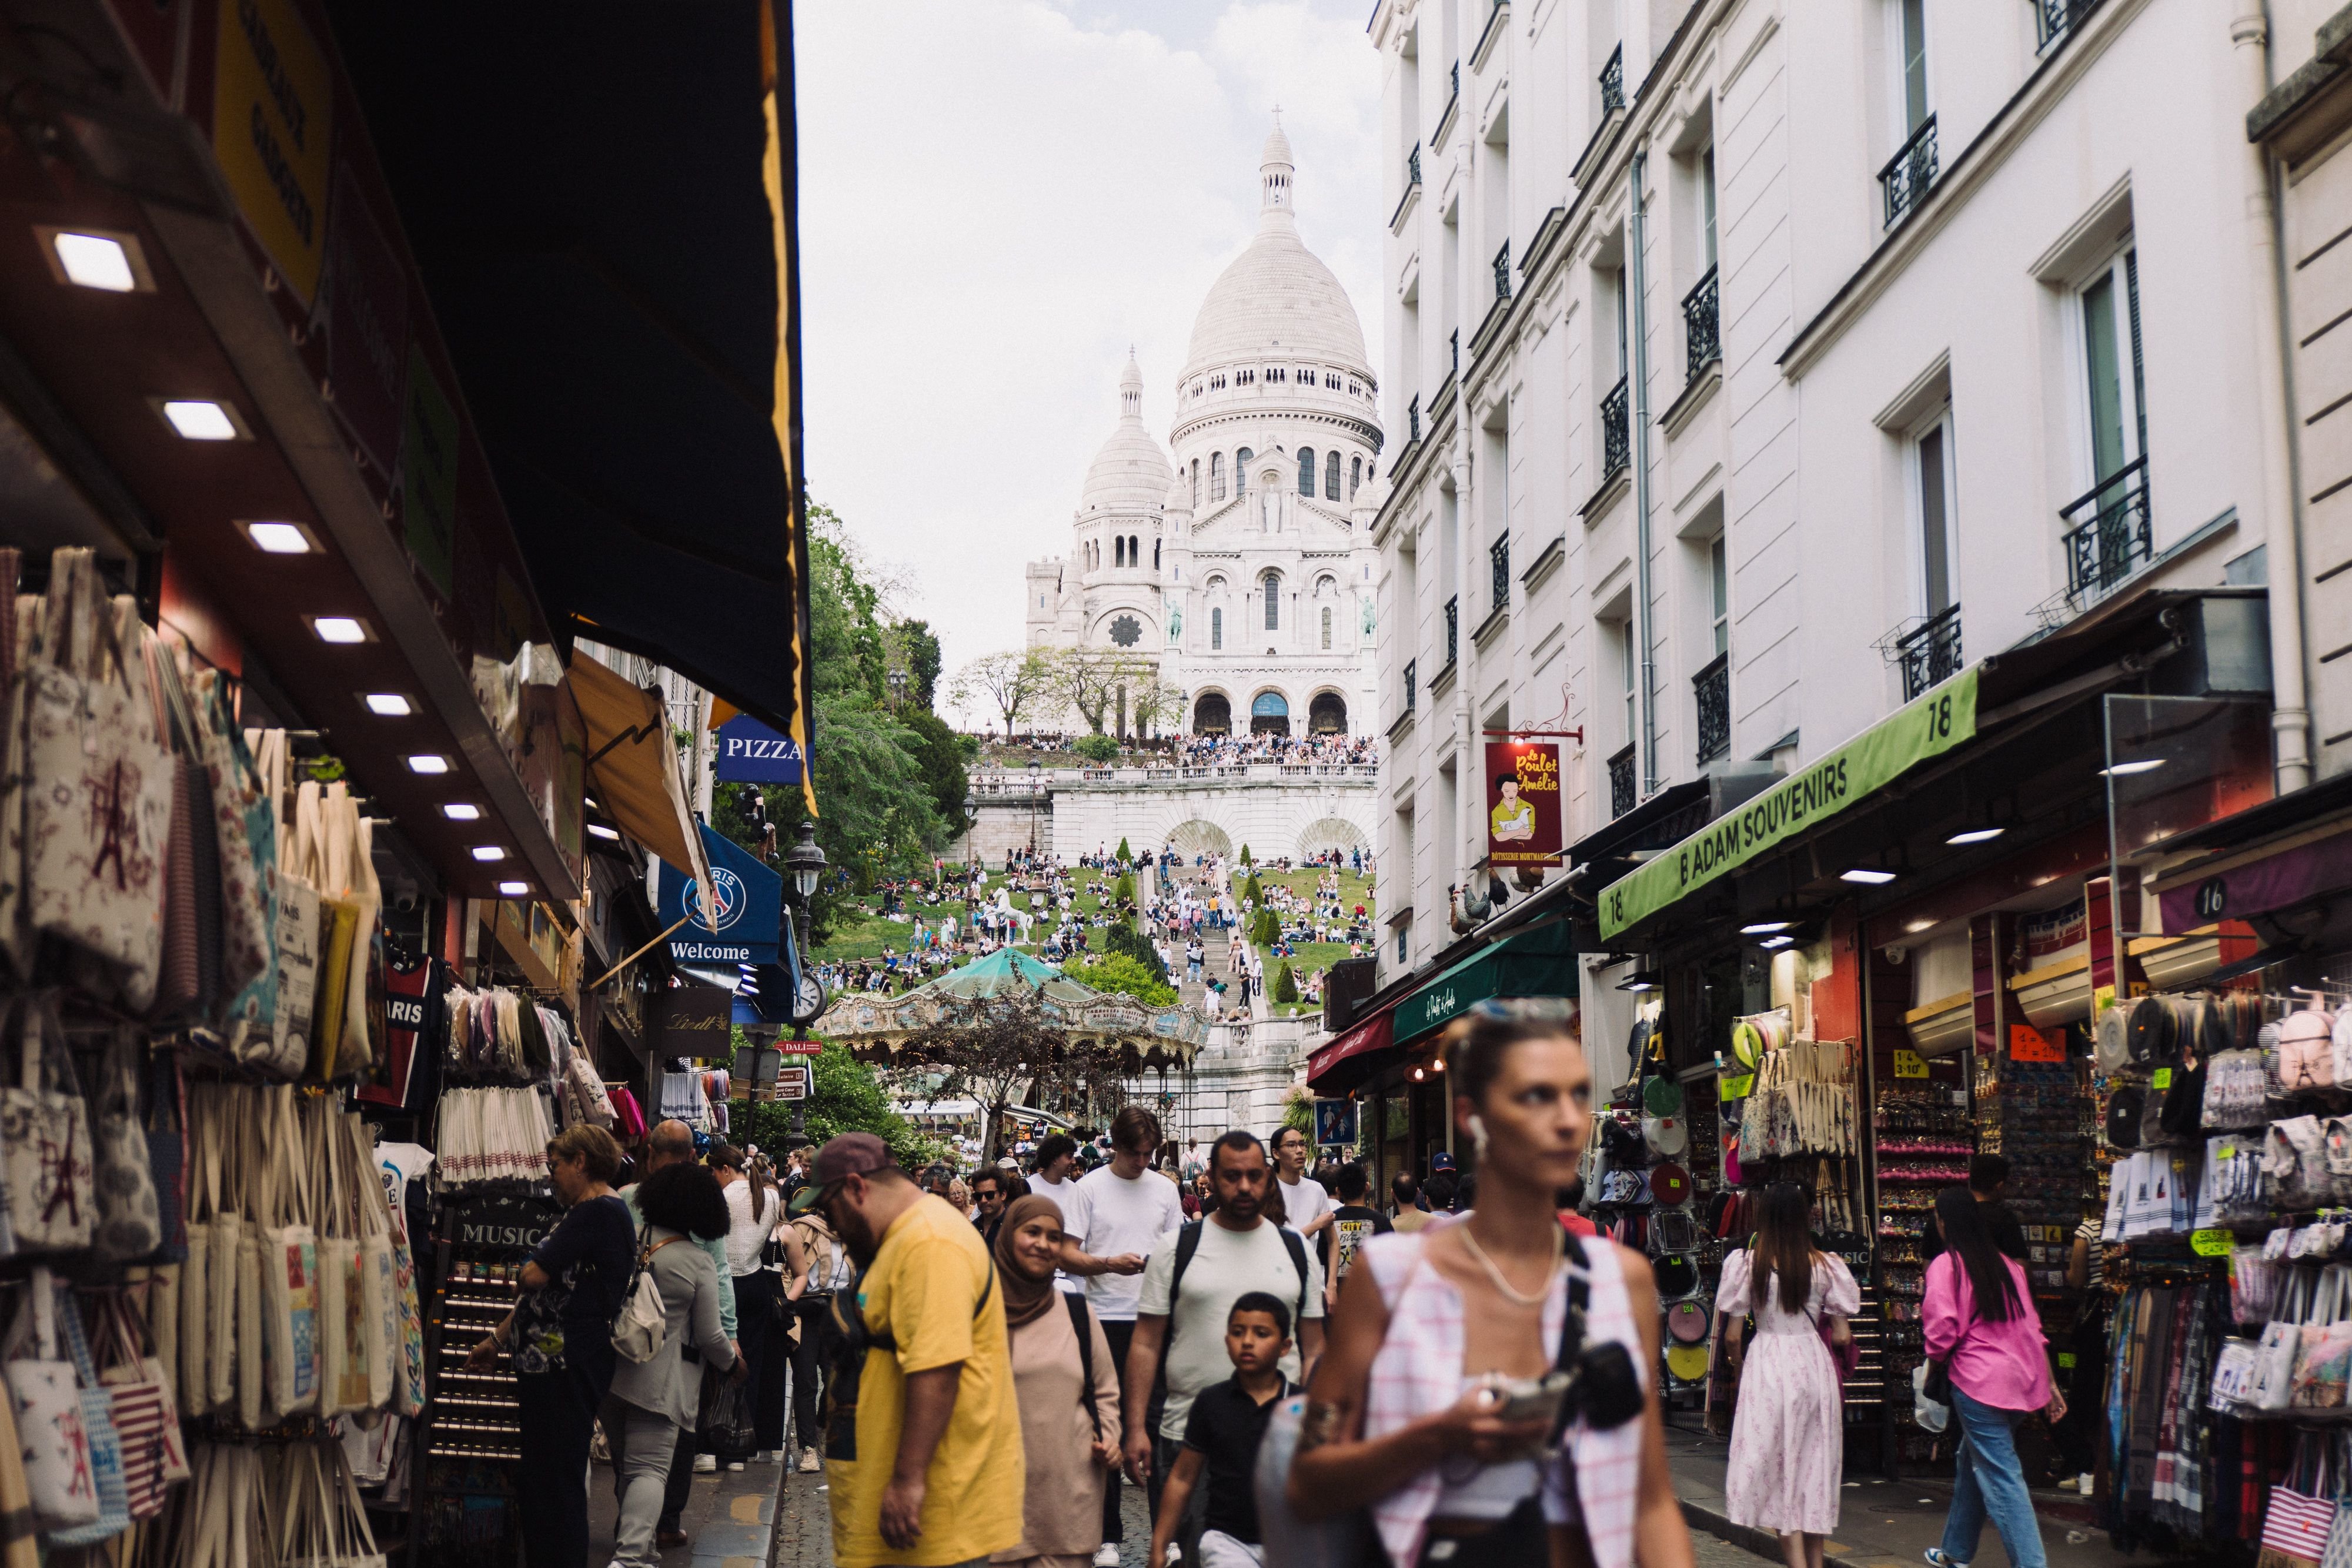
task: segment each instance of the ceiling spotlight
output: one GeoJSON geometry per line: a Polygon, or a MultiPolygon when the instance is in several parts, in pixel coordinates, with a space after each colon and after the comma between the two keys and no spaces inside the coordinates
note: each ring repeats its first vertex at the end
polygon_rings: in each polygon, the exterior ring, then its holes
{"type": "Polygon", "coordinates": [[[237,440],[242,433],[226,404],[208,400],[164,400],[160,406],[163,416],[184,438],[194,441],[219,442],[237,440]]]}
{"type": "Polygon", "coordinates": [[[1948,845],[1956,846],[1970,845],[1989,841],[2002,835],[2006,831],[2005,827],[1995,826],[1960,831],[1950,836],[1945,841],[1948,845]]]}
{"type": "Polygon", "coordinates": [[[1759,945],[1763,948],[1769,950],[1781,948],[1793,945],[1795,938],[1784,935],[1765,939],[1759,945]]]}
{"type": "Polygon", "coordinates": [[[367,630],[363,623],[355,618],[337,616],[310,617],[314,633],[323,642],[334,644],[355,644],[369,641],[367,630]]]}
{"type": "Polygon", "coordinates": [[[237,525],[254,546],[267,553],[287,555],[315,553],[318,547],[308,528],[299,523],[281,521],[242,521],[237,525]]]}
{"type": "Polygon", "coordinates": [[[413,704],[404,695],[394,693],[372,693],[363,695],[363,701],[370,712],[379,716],[394,717],[412,716],[415,711],[413,704]]]}
{"type": "Polygon", "coordinates": [[[50,235],[50,244],[65,279],[77,286],[110,292],[134,292],[140,288],[140,274],[123,240],[103,234],[58,230],[50,235]]]}
{"type": "Polygon", "coordinates": [[[1760,936],[1780,933],[1788,930],[1793,923],[1789,921],[1772,921],[1750,924],[1741,927],[1741,934],[1760,936]]]}
{"type": "Polygon", "coordinates": [[[610,841],[619,841],[621,835],[616,830],[601,824],[589,823],[586,830],[593,835],[610,841]]]}
{"type": "Polygon", "coordinates": [[[1895,873],[1866,868],[1852,868],[1841,873],[1841,879],[1849,883],[1870,885],[1883,884],[1895,880],[1895,873]]]}
{"type": "Polygon", "coordinates": [[[2149,772],[2165,766],[2166,758],[2151,758],[2118,763],[2100,770],[2103,776],[2116,777],[2131,776],[2149,772]]]}
{"type": "Polygon", "coordinates": [[[478,862],[496,862],[505,858],[506,852],[502,847],[496,845],[478,845],[471,847],[470,853],[472,858],[478,862]]]}
{"type": "Polygon", "coordinates": [[[418,754],[406,757],[405,763],[411,771],[419,775],[435,776],[446,774],[450,771],[450,763],[446,758],[436,754],[418,754]]]}
{"type": "Polygon", "coordinates": [[[527,896],[530,891],[529,883],[519,881],[508,881],[498,883],[498,891],[501,896],[518,898],[527,896]]]}
{"type": "Polygon", "coordinates": [[[457,821],[471,821],[479,820],[481,813],[479,807],[468,802],[446,802],[440,808],[446,819],[457,821]]]}

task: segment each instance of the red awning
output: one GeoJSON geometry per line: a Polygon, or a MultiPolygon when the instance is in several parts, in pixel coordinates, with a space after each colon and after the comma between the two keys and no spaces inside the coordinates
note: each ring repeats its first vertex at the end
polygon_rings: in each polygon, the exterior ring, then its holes
{"type": "Polygon", "coordinates": [[[1311,1057],[1307,1067],[1307,1081],[1310,1088],[1317,1088],[1324,1076],[1339,1064],[1362,1054],[1389,1047],[1392,1042],[1393,1009],[1384,1009],[1375,1017],[1350,1029],[1311,1057]]]}

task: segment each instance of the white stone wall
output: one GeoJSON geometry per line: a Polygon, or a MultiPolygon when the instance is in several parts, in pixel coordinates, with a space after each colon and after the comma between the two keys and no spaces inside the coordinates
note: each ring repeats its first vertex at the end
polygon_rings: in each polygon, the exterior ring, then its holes
{"type": "Polygon", "coordinates": [[[1190,1073],[1148,1074],[1128,1085],[1130,1098],[1152,1107],[1161,1117],[1164,1135],[1181,1145],[1189,1137],[1204,1149],[1223,1132],[1239,1126],[1266,1139],[1280,1125],[1290,1093],[1303,1082],[1307,1058],[1327,1041],[1318,1013],[1292,1019],[1267,1019],[1239,1027],[1216,1024],[1190,1073]]]}

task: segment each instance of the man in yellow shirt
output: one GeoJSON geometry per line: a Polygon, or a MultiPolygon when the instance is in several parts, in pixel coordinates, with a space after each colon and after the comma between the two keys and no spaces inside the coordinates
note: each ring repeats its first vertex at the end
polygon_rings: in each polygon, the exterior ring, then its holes
{"type": "Polygon", "coordinates": [[[1003,1303],[989,1252],[968,1220],[944,1201],[921,1191],[871,1134],[846,1134],[829,1141],[817,1154],[813,1175],[826,1215],[861,1267],[855,1304],[866,1348],[856,1390],[854,1458],[834,1451],[829,1469],[835,1563],[841,1568],[962,1568],[1021,1541],[1025,1476],[1003,1303]]]}

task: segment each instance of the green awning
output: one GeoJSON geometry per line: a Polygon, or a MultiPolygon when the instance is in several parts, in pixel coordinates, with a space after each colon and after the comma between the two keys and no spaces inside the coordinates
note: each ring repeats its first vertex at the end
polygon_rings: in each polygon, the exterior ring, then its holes
{"type": "Polygon", "coordinates": [[[1398,1044],[1410,1043],[1444,1026],[1479,1000],[1498,997],[1575,996],[1578,985],[1571,933],[1565,924],[1555,924],[1507,936],[1440,973],[1402,1001],[1394,1011],[1393,1040],[1398,1044]]]}

